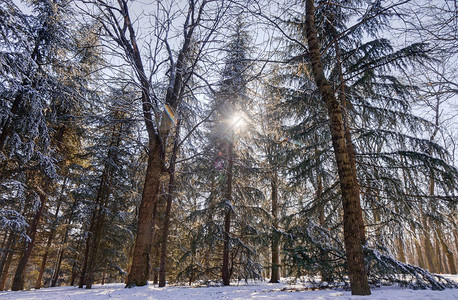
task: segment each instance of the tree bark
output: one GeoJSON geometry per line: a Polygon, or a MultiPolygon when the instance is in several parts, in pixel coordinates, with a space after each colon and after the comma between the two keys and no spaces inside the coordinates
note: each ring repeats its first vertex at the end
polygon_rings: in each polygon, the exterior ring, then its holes
{"type": "Polygon", "coordinates": [[[153,209],[156,202],[157,204],[160,179],[162,170],[162,160],[161,149],[158,139],[149,146],[150,150],[146,174],[141,203],[140,204],[137,226],[137,232],[130,273],[129,273],[126,286],[129,287],[146,285],[149,275],[149,268],[151,251],[152,247],[151,243],[153,231],[153,209]]]}
{"type": "Polygon", "coordinates": [[[450,249],[445,241],[443,233],[439,228],[437,233],[439,240],[441,244],[442,248],[447,260],[449,268],[449,273],[452,274],[457,274],[454,255],[453,251],[450,249]]]}
{"type": "Polygon", "coordinates": [[[364,226],[362,222],[362,213],[360,204],[356,190],[357,180],[354,175],[353,169],[349,155],[345,135],[345,130],[342,110],[337,100],[332,92],[331,87],[324,74],[324,69],[321,60],[321,56],[314,21],[314,0],[306,0],[306,32],[309,48],[309,53],[312,65],[312,70],[315,81],[323,100],[327,106],[333,147],[336,160],[342,195],[342,200],[344,215],[344,237],[350,281],[351,289],[353,295],[370,295],[370,290],[367,278],[362,248],[361,231],[364,226]]]}
{"type": "Polygon", "coordinates": [[[225,210],[224,223],[224,236],[223,253],[222,276],[223,284],[226,286],[230,285],[230,280],[231,275],[229,267],[230,240],[231,215],[232,211],[231,207],[232,205],[232,190],[233,168],[233,133],[232,131],[230,140],[227,145],[226,154],[227,162],[227,166],[225,171],[226,175],[226,189],[224,197],[227,202],[225,210]]]}
{"type": "Polygon", "coordinates": [[[17,235],[11,232],[8,238],[7,246],[7,250],[2,258],[0,272],[1,270],[0,283],[0,291],[4,291],[7,278],[11,264],[14,253],[14,248],[16,243],[17,237],[17,235]]]}
{"type": "Polygon", "coordinates": [[[68,240],[69,233],[69,229],[73,216],[74,211],[77,203],[74,201],[72,208],[70,212],[70,216],[68,218],[67,226],[65,230],[64,238],[60,247],[58,254],[57,263],[51,279],[51,287],[55,287],[56,286],[59,275],[60,270],[65,250],[65,246],[68,240]]]}
{"type": "Polygon", "coordinates": [[[41,203],[40,206],[35,214],[33,221],[32,221],[28,235],[30,237],[30,241],[28,242],[20,259],[18,263],[14,277],[12,286],[12,290],[15,291],[22,290],[24,287],[24,272],[33,249],[35,242],[37,229],[47,198],[46,192],[40,192],[40,195],[39,195],[41,203]]]}
{"type": "Polygon", "coordinates": [[[88,232],[88,236],[86,238],[85,249],[80,276],[79,285],[78,287],[81,288],[84,286],[86,277],[87,269],[89,254],[91,244],[91,240],[93,239],[92,235],[93,229],[95,225],[95,212],[93,212],[93,214],[88,232]]]}
{"type": "Polygon", "coordinates": [[[173,195],[175,191],[175,180],[176,160],[179,149],[179,147],[180,119],[177,124],[177,129],[176,129],[174,145],[172,151],[172,155],[169,166],[169,178],[168,191],[166,203],[166,210],[164,218],[164,224],[162,240],[161,247],[160,268],[159,273],[159,287],[164,287],[166,284],[166,267],[167,247],[167,243],[170,226],[170,217],[173,198],[173,195]]]}
{"type": "Polygon", "coordinates": [[[270,283],[279,283],[280,278],[279,273],[279,243],[278,224],[279,226],[278,217],[278,178],[277,171],[273,169],[271,179],[271,194],[272,216],[273,220],[272,225],[271,250],[271,274],[270,283]]]}
{"type": "MultiPolygon", "coordinates": [[[[343,108],[343,121],[344,133],[347,151],[349,157],[352,175],[356,180],[357,178],[356,162],[354,146],[352,140],[349,125],[348,109],[348,105],[346,94],[346,85],[342,69],[340,53],[340,48],[337,41],[334,43],[336,54],[336,59],[337,63],[339,80],[339,84],[340,88],[338,92],[340,102],[343,108]]],[[[366,242],[366,236],[365,232],[363,215],[362,213],[357,215],[360,217],[359,223],[364,225],[360,228],[360,238],[363,246],[366,242]]],[[[356,208],[362,212],[360,201],[360,190],[359,185],[357,180],[356,181],[354,187],[356,196],[358,200],[356,204],[359,208],[356,208]]]]}
{"type": "Polygon", "coordinates": [[[37,280],[35,284],[35,289],[40,289],[41,287],[42,278],[44,273],[45,268],[51,245],[56,232],[57,220],[65,188],[67,180],[67,177],[65,177],[61,190],[61,194],[60,194],[56,209],[56,211],[54,215],[54,219],[52,227],[49,234],[48,239],[45,250],[40,267],[39,274],[37,280]]]}

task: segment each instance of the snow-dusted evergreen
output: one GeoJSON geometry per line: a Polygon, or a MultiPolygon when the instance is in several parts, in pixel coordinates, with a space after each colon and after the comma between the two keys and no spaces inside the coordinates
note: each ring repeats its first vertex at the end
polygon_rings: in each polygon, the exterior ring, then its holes
{"type": "Polygon", "coordinates": [[[152,1],[112,0],[0,0],[0,291],[0,297],[13,298],[112,297],[121,299],[139,297],[182,299],[231,298],[329,298],[371,294],[377,297],[453,298],[455,290],[456,256],[458,251],[457,204],[458,184],[456,118],[456,6],[453,2],[325,0],[270,1],[180,0],[152,1]]]}

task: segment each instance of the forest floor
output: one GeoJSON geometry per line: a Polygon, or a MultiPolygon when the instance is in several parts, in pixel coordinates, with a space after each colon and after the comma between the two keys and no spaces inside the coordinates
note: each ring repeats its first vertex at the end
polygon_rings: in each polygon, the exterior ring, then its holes
{"type": "MultiPolygon", "coordinates": [[[[75,287],[65,287],[45,288],[34,290],[14,292],[10,291],[0,292],[0,299],[42,299],[46,300],[63,299],[81,300],[92,299],[98,300],[109,299],[126,299],[131,300],[140,299],[157,300],[161,299],[174,300],[183,300],[244,299],[261,299],[265,300],[272,299],[290,300],[295,299],[318,299],[322,300],[335,299],[343,300],[350,299],[363,299],[361,296],[351,296],[351,292],[337,289],[321,290],[312,290],[305,284],[288,284],[284,282],[277,284],[272,284],[259,281],[255,283],[239,285],[235,284],[228,287],[205,287],[171,286],[164,288],[159,288],[153,285],[126,289],[122,283],[117,283],[93,286],[93,289],[88,290],[75,287]]],[[[458,289],[447,289],[443,291],[423,290],[415,290],[393,286],[383,286],[378,288],[372,288],[372,294],[364,299],[391,300],[406,299],[435,299],[439,300],[458,299],[458,289]]],[[[458,276],[446,276],[449,278],[458,281],[458,276]]]]}

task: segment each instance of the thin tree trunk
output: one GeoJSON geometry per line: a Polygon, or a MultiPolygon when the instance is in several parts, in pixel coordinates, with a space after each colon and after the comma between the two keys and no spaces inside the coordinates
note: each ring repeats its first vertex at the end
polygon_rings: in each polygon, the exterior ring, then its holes
{"type": "Polygon", "coordinates": [[[434,252],[428,225],[427,223],[426,216],[425,217],[422,211],[422,215],[423,231],[424,233],[423,238],[423,242],[424,252],[426,259],[426,264],[427,268],[430,272],[434,272],[436,271],[436,267],[434,261],[434,257],[435,253],[434,252]]]}
{"type": "Polygon", "coordinates": [[[449,268],[449,273],[452,274],[457,274],[454,255],[453,251],[449,248],[445,241],[444,236],[442,231],[438,230],[438,237],[441,244],[442,248],[447,260],[449,268]]]}
{"type": "Polygon", "coordinates": [[[12,247],[14,247],[15,242],[16,238],[16,234],[11,230],[7,238],[5,245],[3,245],[2,250],[3,248],[0,264],[0,274],[4,273],[3,272],[3,269],[5,265],[5,263],[7,259],[8,254],[12,251],[12,247]]]}
{"type": "Polygon", "coordinates": [[[54,219],[52,227],[49,234],[48,239],[40,268],[39,273],[37,280],[35,284],[35,289],[40,289],[41,287],[42,278],[44,273],[45,268],[51,245],[56,232],[57,220],[60,209],[61,203],[63,199],[63,195],[65,188],[67,180],[67,177],[65,177],[61,190],[58,203],[57,204],[56,211],[54,215],[54,219]]]}
{"type": "Polygon", "coordinates": [[[223,253],[222,276],[223,284],[226,286],[230,285],[231,274],[229,268],[229,256],[230,250],[229,246],[230,242],[231,213],[232,201],[232,190],[233,168],[233,134],[232,132],[230,140],[227,146],[226,154],[227,160],[227,167],[225,171],[226,175],[226,184],[225,199],[227,202],[224,219],[224,236],[223,253]]]}
{"type": "Polygon", "coordinates": [[[10,234],[11,238],[11,241],[9,237],[7,251],[2,259],[2,264],[0,280],[0,291],[3,291],[5,288],[5,286],[7,278],[11,264],[14,253],[14,248],[16,243],[17,237],[15,234],[10,234]]]}
{"type": "Polygon", "coordinates": [[[50,233],[51,234],[49,234],[45,252],[42,258],[42,260],[39,271],[39,274],[36,281],[35,285],[35,289],[39,289],[41,288],[41,284],[45,268],[48,256],[54,233],[52,229],[50,233]]]}
{"type": "Polygon", "coordinates": [[[89,229],[86,234],[88,234],[86,238],[84,256],[82,263],[81,274],[80,272],[79,288],[83,288],[86,282],[86,272],[87,274],[89,256],[91,245],[93,242],[94,237],[93,234],[96,221],[96,211],[95,209],[92,215],[89,229]]]}
{"type": "Polygon", "coordinates": [[[160,265],[159,276],[159,287],[164,287],[166,284],[166,268],[167,246],[167,242],[169,233],[170,223],[170,217],[173,198],[173,195],[175,191],[175,178],[176,160],[179,149],[179,139],[180,127],[181,119],[177,123],[175,138],[172,154],[169,166],[169,178],[168,191],[166,203],[166,210],[164,218],[164,224],[162,240],[161,249],[160,265]]]}
{"type": "Polygon", "coordinates": [[[442,255],[441,247],[440,242],[437,236],[435,234],[435,257],[434,257],[436,268],[436,273],[444,273],[444,267],[442,263],[443,262],[442,255]]]}
{"type": "Polygon", "coordinates": [[[414,226],[411,223],[410,228],[411,226],[411,230],[414,234],[414,238],[413,238],[418,260],[418,265],[422,268],[427,268],[423,255],[424,253],[422,250],[421,244],[419,240],[416,235],[416,231],[414,226]]]}
{"type": "MultiPolygon", "coordinates": [[[[334,43],[336,54],[336,58],[339,76],[339,81],[340,88],[338,94],[340,102],[343,108],[343,123],[345,140],[353,177],[357,179],[356,163],[354,146],[353,144],[349,127],[349,119],[347,109],[348,109],[348,105],[346,94],[346,85],[342,69],[340,53],[340,48],[337,41],[334,43]]],[[[357,215],[360,217],[359,223],[364,225],[360,228],[360,238],[363,246],[366,242],[366,236],[365,232],[363,215],[362,213],[357,215]]],[[[362,211],[360,201],[360,190],[359,185],[357,180],[354,186],[356,196],[358,200],[356,204],[358,206],[358,210],[362,211]]]]}
{"type": "Polygon", "coordinates": [[[397,238],[396,236],[396,240],[397,252],[396,250],[398,257],[399,261],[406,263],[406,258],[404,248],[404,244],[402,239],[398,236],[397,238]]]}
{"type": "Polygon", "coordinates": [[[33,221],[32,221],[28,235],[30,237],[30,241],[28,242],[24,251],[18,263],[14,277],[13,281],[12,290],[15,291],[22,290],[24,287],[24,272],[33,249],[35,242],[36,238],[36,234],[39,222],[42,215],[43,211],[47,198],[46,192],[40,192],[40,195],[39,195],[41,203],[40,206],[35,214],[33,221]]]}
{"type": "Polygon", "coordinates": [[[278,176],[276,170],[272,170],[271,183],[271,194],[272,216],[273,220],[272,225],[271,250],[271,274],[270,283],[279,283],[280,276],[279,275],[279,243],[278,224],[279,226],[278,217],[278,176]]]}
{"type": "Polygon", "coordinates": [[[314,0],[306,0],[306,32],[309,48],[309,54],[311,59],[312,69],[316,84],[327,107],[330,121],[330,129],[340,182],[344,215],[344,236],[351,289],[353,295],[370,295],[370,290],[367,278],[362,248],[361,231],[364,226],[362,222],[362,213],[361,208],[356,190],[357,180],[354,175],[353,169],[349,155],[345,135],[345,130],[342,110],[332,91],[329,83],[324,74],[324,69],[322,65],[320,51],[314,21],[314,0]]]}
{"type": "Polygon", "coordinates": [[[98,214],[96,224],[92,238],[93,239],[91,245],[90,249],[89,254],[88,270],[86,278],[86,289],[91,289],[94,282],[94,278],[97,258],[97,254],[100,242],[100,239],[102,232],[104,221],[103,204],[98,210],[98,214]]]}
{"type": "Polygon", "coordinates": [[[65,231],[64,238],[62,242],[62,244],[58,253],[57,263],[51,279],[51,287],[55,287],[57,283],[62,262],[65,250],[65,246],[68,240],[69,233],[69,229],[73,216],[74,210],[76,206],[76,201],[75,201],[72,206],[71,213],[70,211],[70,215],[68,218],[67,226],[65,231]]]}

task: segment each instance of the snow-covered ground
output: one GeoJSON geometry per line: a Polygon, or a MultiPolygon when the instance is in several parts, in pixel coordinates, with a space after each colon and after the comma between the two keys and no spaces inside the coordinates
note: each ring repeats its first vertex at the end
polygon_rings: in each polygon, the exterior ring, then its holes
{"type": "MultiPolygon", "coordinates": [[[[224,287],[202,287],[172,286],[164,288],[159,288],[152,285],[128,289],[124,288],[124,284],[120,283],[103,285],[96,285],[90,290],[67,287],[45,288],[37,290],[14,292],[10,291],[0,292],[0,299],[42,299],[47,300],[60,299],[72,299],[77,300],[93,299],[97,300],[108,299],[125,299],[129,300],[142,299],[156,300],[161,299],[174,300],[172,299],[183,300],[243,299],[279,299],[283,300],[290,299],[317,299],[321,300],[332,299],[364,299],[360,296],[351,296],[350,291],[332,290],[307,290],[304,285],[289,285],[285,283],[271,284],[264,282],[259,282],[254,284],[224,287]]],[[[396,286],[372,288],[372,295],[364,298],[369,299],[389,300],[406,299],[435,299],[439,300],[458,299],[458,289],[449,289],[442,291],[404,289],[396,286]]]]}

